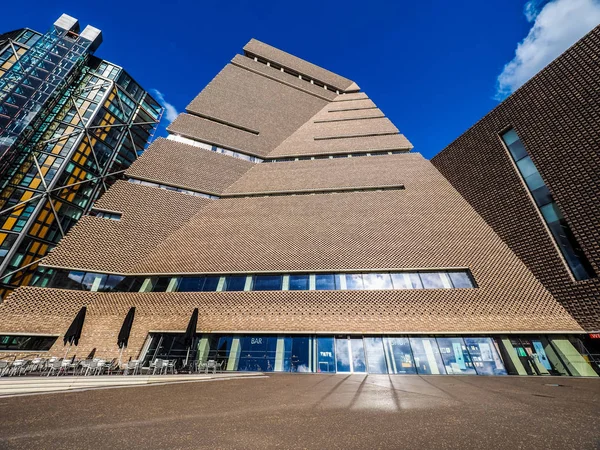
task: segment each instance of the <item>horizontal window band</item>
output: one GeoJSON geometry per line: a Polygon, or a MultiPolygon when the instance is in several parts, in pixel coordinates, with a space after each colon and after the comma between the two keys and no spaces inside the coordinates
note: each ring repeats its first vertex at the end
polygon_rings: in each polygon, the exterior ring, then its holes
{"type": "Polygon", "coordinates": [[[58,270],[50,268],[43,268],[35,275],[32,286],[96,292],[222,292],[249,291],[337,291],[360,290],[401,290],[477,288],[476,283],[469,269],[450,269],[373,272],[369,271],[337,272],[255,273],[205,274],[194,276],[166,275],[154,276],[123,276],[92,272],[58,270]]]}
{"type": "Polygon", "coordinates": [[[305,189],[282,191],[269,191],[259,192],[237,193],[226,193],[221,195],[221,198],[238,198],[257,197],[280,196],[301,195],[324,194],[338,193],[357,192],[390,191],[388,190],[405,190],[405,185],[388,185],[386,186],[372,186],[352,187],[330,188],[309,189],[305,189]]]}
{"type": "Polygon", "coordinates": [[[376,106],[372,106],[368,107],[362,107],[352,108],[338,109],[328,110],[329,113],[342,112],[348,111],[367,110],[378,109],[378,107],[376,106]]]}
{"type": "Polygon", "coordinates": [[[399,132],[383,132],[379,133],[374,133],[356,134],[352,135],[332,136],[328,136],[316,137],[312,138],[316,141],[327,140],[348,139],[367,137],[390,136],[388,135],[399,135],[399,132]]]}
{"type": "MultiPolygon", "coordinates": [[[[351,99],[353,98],[348,99],[342,98],[337,98],[332,101],[332,103],[342,102],[353,101],[357,101],[370,100],[370,98],[366,97],[362,98],[357,98],[351,99]]],[[[341,94],[340,97],[342,97],[346,94],[341,94]]]]}
{"type": "Polygon", "coordinates": [[[350,153],[317,154],[313,155],[285,156],[265,160],[266,163],[273,162],[285,162],[311,160],[332,159],[357,157],[390,155],[397,154],[405,154],[410,152],[410,149],[399,149],[395,148],[393,149],[354,151],[350,153]]]}
{"type": "MultiPolygon", "coordinates": [[[[271,76],[265,73],[240,64],[234,60],[230,63],[237,67],[241,68],[250,72],[266,78],[284,85],[299,91],[321,99],[327,101],[331,101],[331,99],[324,95],[320,95],[310,90],[306,89],[273,76],[271,76]]],[[[288,72],[286,75],[290,75],[288,72]]]]}
{"type": "Polygon", "coordinates": [[[245,56],[255,61],[282,72],[295,78],[297,78],[326,90],[336,93],[343,92],[344,90],[340,88],[324,82],[313,77],[302,73],[296,70],[277,62],[272,61],[259,55],[245,51],[245,56]]]}
{"type": "Polygon", "coordinates": [[[312,123],[329,123],[338,122],[351,121],[362,120],[379,119],[387,117],[382,113],[381,115],[375,116],[368,116],[348,118],[338,119],[320,120],[316,120],[312,123]]]}
{"type": "Polygon", "coordinates": [[[133,184],[157,188],[174,192],[183,193],[183,194],[201,197],[212,199],[218,199],[220,195],[210,192],[206,192],[190,189],[186,187],[179,186],[168,184],[160,183],[149,179],[145,179],[141,177],[134,177],[130,176],[127,181],[133,184]]]}
{"type": "Polygon", "coordinates": [[[210,116],[199,113],[186,109],[186,113],[193,116],[197,117],[227,126],[242,131],[250,133],[257,136],[259,135],[259,131],[254,130],[240,125],[234,124],[230,122],[210,116]]]}
{"type": "Polygon", "coordinates": [[[171,141],[178,142],[217,153],[255,163],[263,162],[263,158],[256,156],[252,154],[243,152],[233,148],[224,146],[221,144],[213,143],[206,141],[202,141],[188,135],[182,134],[178,132],[172,134],[169,130],[169,134],[166,139],[171,141]]]}

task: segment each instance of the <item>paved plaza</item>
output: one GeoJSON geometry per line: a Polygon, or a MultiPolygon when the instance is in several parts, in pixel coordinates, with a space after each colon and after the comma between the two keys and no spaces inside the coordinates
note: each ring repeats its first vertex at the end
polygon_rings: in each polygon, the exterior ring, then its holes
{"type": "Polygon", "coordinates": [[[354,375],[295,375],[276,374],[269,377],[137,387],[117,388],[0,398],[0,449],[47,448],[251,448],[406,448],[435,449],[469,448],[577,449],[600,448],[600,381],[591,379],[536,377],[414,376],[354,375]]]}

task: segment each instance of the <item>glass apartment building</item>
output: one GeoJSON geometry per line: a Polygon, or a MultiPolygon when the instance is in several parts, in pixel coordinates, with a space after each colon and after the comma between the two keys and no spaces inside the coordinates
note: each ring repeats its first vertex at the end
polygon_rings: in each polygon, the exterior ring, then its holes
{"type": "Polygon", "coordinates": [[[0,295],[4,298],[18,286],[28,284],[40,261],[60,240],[82,216],[90,213],[94,202],[143,152],[161,116],[162,110],[155,100],[119,66],[92,56],[102,40],[101,31],[88,25],[81,33],[76,19],[63,14],[45,35],[27,28],[0,35],[0,278],[0,295]]]}
{"type": "Polygon", "coordinates": [[[129,343],[122,356],[150,363],[158,359],[185,360],[189,354],[183,337],[194,309],[199,311],[195,337],[189,350],[190,359],[199,363],[213,361],[226,371],[419,375],[483,375],[598,376],[598,367],[583,342],[586,331],[441,173],[412,148],[412,144],[355,82],[254,39],[231,60],[168,127],[169,136],[155,141],[94,204],[94,214],[81,219],[41,263],[27,286],[18,287],[0,306],[0,342],[14,342],[0,356],[27,350],[59,355],[63,351],[61,336],[83,304],[88,309],[77,353],[85,354],[94,349],[106,359],[119,356],[116,335],[130,307],[136,307],[129,343]]]}

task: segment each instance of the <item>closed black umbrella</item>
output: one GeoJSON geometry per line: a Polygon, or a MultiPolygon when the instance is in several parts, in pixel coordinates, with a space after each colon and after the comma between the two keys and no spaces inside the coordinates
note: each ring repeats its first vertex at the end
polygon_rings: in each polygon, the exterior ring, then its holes
{"type": "Polygon", "coordinates": [[[123,347],[127,347],[135,315],[135,307],[131,307],[126,316],[123,323],[118,336],[117,343],[118,346],[121,350],[123,347]]]}
{"type": "Polygon", "coordinates": [[[192,345],[195,339],[198,320],[198,316],[199,312],[198,308],[195,308],[193,312],[187,327],[186,332],[184,336],[184,344],[187,349],[187,353],[185,363],[186,366],[188,362],[190,348],[192,345]]]}
{"type": "Polygon", "coordinates": [[[83,325],[85,320],[86,312],[86,308],[84,305],[79,311],[65,334],[63,339],[64,345],[68,344],[77,346],[82,332],[83,325]]]}
{"type": "Polygon", "coordinates": [[[119,360],[119,367],[121,364],[123,348],[127,347],[135,315],[135,307],[131,307],[126,316],[123,323],[118,336],[117,344],[120,349],[119,360]]]}
{"type": "Polygon", "coordinates": [[[68,342],[71,345],[65,354],[65,359],[68,352],[73,344],[77,347],[82,331],[83,325],[85,320],[86,312],[86,308],[84,305],[79,311],[65,334],[63,340],[65,347],[68,342]]]}

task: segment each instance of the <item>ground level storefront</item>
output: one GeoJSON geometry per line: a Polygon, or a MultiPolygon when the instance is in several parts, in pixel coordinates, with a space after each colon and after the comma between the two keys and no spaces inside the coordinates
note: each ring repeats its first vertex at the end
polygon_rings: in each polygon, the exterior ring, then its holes
{"type": "MultiPolygon", "coordinates": [[[[223,334],[206,334],[198,336],[189,354],[190,359],[202,362],[213,360],[224,370],[235,371],[330,373],[410,374],[429,375],[460,374],[483,375],[552,375],[597,377],[600,370],[594,355],[590,354],[577,336],[573,335],[424,336],[310,335],[223,334]]],[[[183,333],[150,333],[140,356],[146,363],[156,359],[185,359],[188,353],[183,340],[183,333]]]]}

